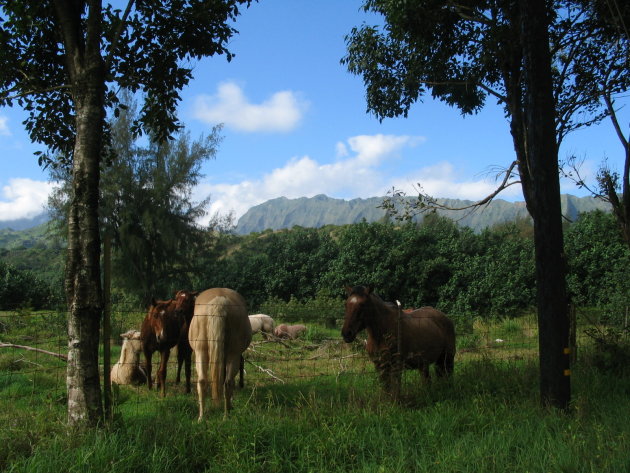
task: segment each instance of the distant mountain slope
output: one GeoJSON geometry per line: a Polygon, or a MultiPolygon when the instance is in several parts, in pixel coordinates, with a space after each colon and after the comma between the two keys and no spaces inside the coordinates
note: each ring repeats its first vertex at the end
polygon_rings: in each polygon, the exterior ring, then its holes
{"type": "Polygon", "coordinates": [[[38,226],[46,222],[50,219],[50,215],[48,212],[44,212],[32,218],[26,218],[11,220],[0,221],[0,229],[11,229],[17,231],[23,230],[38,226]]]}
{"type": "Polygon", "coordinates": [[[48,230],[48,222],[22,230],[15,230],[11,228],[4,228],[0,229],[0,249],[13,250],[38,247],[43,248],[56,248],[62,245],[54,236],[49,235],[48,230]]]}
{"type": "MultiPolygon", "coordinates": [[[[383,197],[347,200],[331,198],[324,195],[318,195],[311,198],[290,199],[283,197],[273,199],[251,208],[237,221],[236,232],[243,235],[268,229],[276,230],[296,226],[318,228],[328,224],[339,225],[358,223],[364,219],[369,222],[377,221],[385,217],[385,211],[376,207],[382,203],[383,197]]],[[[498,198],[486,206],[473,212],[467,211],[441,211],[440,213],[456,221],[462,226],[466,226],[478,231],[490,226],[528,216],[524,202],[508,202],[498,198]]],[[[569,195],[561,195],[562,211],[569,219],[574,220],[578,214],[598,209],[606,211],[610,210],[609,205],[592,197],[577,197],[569,195]]],[[[439,202],[449,207],[463,207],[473,202],[453,199],[440,199],[439,202]]]]}

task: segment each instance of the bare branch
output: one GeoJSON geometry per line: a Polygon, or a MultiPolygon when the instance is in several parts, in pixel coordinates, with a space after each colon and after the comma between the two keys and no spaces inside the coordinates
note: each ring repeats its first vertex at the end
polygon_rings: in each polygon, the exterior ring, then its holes
{"type": "Polygon", "coordinates": [[[612,122],[615,130],[624,148],[627,152],[629,144],[627,139],[625,137],[622,130],[617,118],[616,112],[614,108],[614,105],[609,92],[605,90],[602,94],[612,122]]]}
{"type": "Polygon", "coordinates": [[[28,346],[13,344],[0,342],[0,348],[17,348],[42,353],[56,357],[64,361],[68,361],[68,356],[63,354],[28,346]]]}
{"type": "Polygon", "coordinates": [[[105,70],[109,71],[113,60],[113,56],[118,43],[119,42],[128,17],[135,1],[136,0],[129,0],[129,1],[120,22],[117,27],[115,35],[112,40],[110,47],[110,50],[105,62],[105,70]]]}
{"type": "Polygon", "coordinates": [[[0,101],[4,102],[13,100],[31,95],[43,94],[60,90],[70,89],[70,85],[65,84],[64,85],[54,86],[48,88],[37,90],[31,90],[15,94],[10,96],[0,97],[0,101]]]}
{"type": "Polygon", "coordinates": [[[462,5],[452,1],[448,1],[447,3],[454,8],[456,13],[463,19],[488,26],[493,26],[494,22],[490,19],[483,16],[476,15],[473,8],[466,6],[462,5]]]}
{"type": "MultiPolygon", "coordinates": [[[[420,192],[418,196],[419,203],[412,205],[405,203],[405,211],[403,217],[395,217],[400,220],[409,219],[418,214],[428,211],[444,210],[445,211],[461,211],[470,210],[471,212],[483,206],[488,204],[502,191],[515,184],[519,184],[522,182],[518,180],[511,181],[510,179],[514,176],[513,172],[519,161],[514,161],[507,169],[502,170],[500,174],[504,174],[503,180],[495,190],[494,192],[482,199],[471,204],[460,207],[452,207],[442,204],[436,199],[420,192]]],[[[396,215],[398,212],[394,203],[390,198],[386,198],[379,207],[384,209],[391,215],[396,215]]],[[[393,189],[392,194],[393,199],[397,198],[403,200],[405,196],[404,192],[393,189]]]]}

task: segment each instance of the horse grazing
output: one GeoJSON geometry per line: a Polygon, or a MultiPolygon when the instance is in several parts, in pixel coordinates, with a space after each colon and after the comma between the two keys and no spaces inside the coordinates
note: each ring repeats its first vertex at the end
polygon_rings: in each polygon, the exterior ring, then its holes
{"type": "Polygon", "coordinates": [[[451,375],[454,367],[455,345],[455,332],[453,322],[443,313],[431,307],[423,307],[410,312],[404,312],[395,305],[384,301],[374,293],[371,286],[346,286],[347,298],[345,305],[345,314],[342,334],[344,341],[349,343],[355,340],[358,333],[365,328],[368,334],[367,351],[377,370],[386,392],[396,399],[399,395],[402,372],[404,368],[421,370],[426,380],[430,380],[429,365],[435,364],[438,376],[451,375]]]}
{"type": "Polygon", "coordinates": [[[177,370],[176,383],[180,382],[182,364],[185,365],[186,387],[187,394],[191,391],[191,364],[192,350],[188,341],[188,327],[193,314],[195,298],[198,293],[190,291],[180,290],[176,294],[174,299],[162,301],[153,300],[141,327],[141,335],[145,360],[145,367],[148,387],[152,390],[152,356],[155,351],[159,351],[161,356],[155,383],[165,397],[167,367],[171,348],[177,345],[178,366],[177,370]]]}
{"type": "Polygon", "coordinates": [[[205,399],[210,383],[213,402],[218,407],[223,399],[225,417],[231,408],[231,402],[235,384],[234,378],[240,369],[242,377],[243,363],[242,354],[250,344],[252,337],[252,329],[247,313],[246,303],[242,296],[232,289],[222,288],[213,288],[202,292],[197,297],[194,310],[194,315],[190,324],[189,333],[190,344],[195,354],[195,362],[198,380],[199,422],[203,419],[205,408],[205,399]]]}
{"type": "Polygon", "coordinates": [[[139,365],[142,349],[141,332],[136,330],[131,330],[121,335],[123,341],[119,361],[112,367],[110,377],[111,383],[119,385],[140,384],[145,384],[147,376],[143,368],[139,365]]]}
{"type": "Polygon", "coordinates": [[[270,334],[273,334],[275,326],[275,322],[271,316],[264,314],[254,314],[248,316],[249,318],[252,330],[252,335],[260,332],[266,340],[270,334]]]}
{"type": "Polygon", "coordinates": [[[306,332],[307,328],[306,326],[300,324],[294,325],[280,324],[275,328],[274,333],[275,336],[281,339],[289,339],[293,340],[299,338],[302,334],[306,332]]]}

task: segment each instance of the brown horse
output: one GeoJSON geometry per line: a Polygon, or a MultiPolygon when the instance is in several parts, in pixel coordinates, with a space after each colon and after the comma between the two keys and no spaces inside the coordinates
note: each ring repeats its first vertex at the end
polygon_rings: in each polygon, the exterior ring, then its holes
{"type": "Polygon", "coordinates": [[[202,292],[197,298],[189,331],[189,340],[195,356],[198,383],[199,413],[199,421],[203,419],[205,408],[205,397],[210,383],[212,398],[215,406],[219,406],[223,399],[225,416],[231,408],[231,401],[235,384],[234,379],[238,371],[242,369],[242,354],[250,344],[252,337],[252,329],[247,313],[247,305],[242,296],[232,289],[222,288],[213,288],[202,292]]]}
{"type": "Polygon", "coordinates": [[[346,286],[347,298],[345,305],[345,315],[342,336],[347,343],[352,342],[361,330],[366,329],[368,334],[367,351],[370,358],[374,363],[386,391],[396,399],[399,395],[402,372],[404,368],[421,370],[426,379],[430,379],[429,368],[430,364],[435,364],[438,376],[451,375],[454,367],[455,345],[455,334],[453,322],[443,313],[431,307],[423,307],[408,313],[401,310],[394,304],[386,302],[374,293],[371,286],[346,286]]]}
{"type": "Polygon", "coordinates": [[[177,370],[176,383],[180,382],[182,365],[185,365],[186,387],[186,393],[191,392],[191,362],[192,350],[188,341],[188,327],[193,314],[195,298],[198,293],[190,291],[181,290],[176,293],[175,298],[164,301],[153,300],[141,327],[141,335],[145,360],[145,366],[148,388],[152,389],[152,356],[155,351],[160,351],[160,363],[156,377],[156,384],[162,395],[165,396],[167,367],[171,348],[177,345],[178,366],[177,370]]]}

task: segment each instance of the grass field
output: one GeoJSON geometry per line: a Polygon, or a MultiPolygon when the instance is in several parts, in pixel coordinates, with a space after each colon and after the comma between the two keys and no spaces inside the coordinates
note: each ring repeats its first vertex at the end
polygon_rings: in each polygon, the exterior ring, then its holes
{"type": "MultiPolygon", "coordinates": [[[[236,393],[233,411],[225,421],[220,410],[212,411],[206,420],[198,424],[196,394],[184,394],[182,385],[174,385],[175,368],[170,366],[166,399],[143,387],[122,387],[116,393],[113,420],[99,429],[83,433],[69,432],[66,427],[65,362],[41,353],[12,349],[0,349],[0,471],[14,472],[228,472],[630,472],[630,370],[599,371],[592,362],[593,347],[583,346],[572,376],[573,400],[568,414],[539,406],[536,331],[530,318],[492,322],[474,321],[470,331],[459,336],[455,375],[452,380],[424,384],[417,373],[405,373],[402,400],[396,404],[382,394],[360,340],[351,345],[340,342],[338,331],[311,324],[306,339],[281,343],[267,342],[257,336],[246,354],[246,387],[236,393]]],[[[0,318],[1,342],[31,344],[51,351],[64,350],[65,336],[41,336],[64,322],[51,314],[45,316],[0,318]]],[[[120,347],[113,346],[112,362],[116,361],[120,347]]]]}

